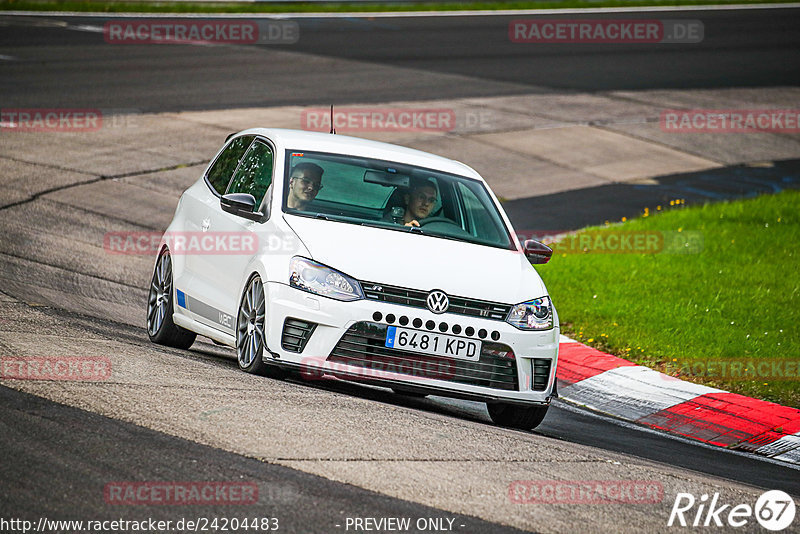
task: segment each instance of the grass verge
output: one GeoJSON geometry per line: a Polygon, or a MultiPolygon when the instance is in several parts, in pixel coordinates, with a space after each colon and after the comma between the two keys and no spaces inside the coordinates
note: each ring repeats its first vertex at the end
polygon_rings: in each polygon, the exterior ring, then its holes
{"type": "Polygon", "coordinates": [[[206,13],[210,14],[227,13],[283,13],[376,12],[505,10],[530,9],[594,8],[607,7],[721,5],[782,3],[791,3],[797,0],[551,0],[508,2],[447,2],[397,3],[389,2],[379,3],[359,2],[355,3],[275,2],[171,2],[160,2],[144,1],[138,2],[51,0],[1,0],[0,11],[63,11],[117,13],[206,13]]]}
{"type": "Polygon", "coordinates": [[[680,378],[790,406],[800,407],[800,269],[800,192],[791,190],[756,198],[686,207],[677,202],[675,207],[645,213],[637,219],[583,230],[578,236],[554,245],[556,251],[550,263],[539,270],[558,309],[563,333],[589,345],[680,378]],[[608,253],[627,240],[630,246],[637,234],[644,234],[639,251],[643,251],[649,235],[661,236],[661,247],[655,237],[649,253],[608,253]]]}

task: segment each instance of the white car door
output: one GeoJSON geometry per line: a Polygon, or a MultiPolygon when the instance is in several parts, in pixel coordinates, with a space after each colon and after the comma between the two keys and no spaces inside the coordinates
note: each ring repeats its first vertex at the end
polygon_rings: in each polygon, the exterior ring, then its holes
{"type": "Polygon", "coordinates": [[[250,135],[235,138],[222,150],[207,171],[204,178],[186,191],[182,199],[181,210],[183,231],[167,237],[175,262],[176,307],[182,308],[179,312],[216,328],[226,321],[217,314],[209,301],[210,296],[206,294],[211,286],[208,276],[208,255],[214,251],[201,246],[204,238],[214,237],[209,233],[212,215],[219,207],[219,199],[226,191],[233,175],[255,137],[250,135]]]}
{"type": "MultiPolygon", "coordinates": [[[[209,207],[203,221],[203,231],[213,244],[209,253],[198,254],[194,266],[194,279],[198,297],[202,302],[194,303],[201,322],[230,334],[234,334],[236,315],[238,309],[241,287],[249,273],[247,267],[264,244],[259,242],[258,236],[265,233],[264,227],[269,225],[269,221],[255,221],[222,210],[219,197],[209,207]]],[[[255,199],[256,211],[264,212],[273,178],[275,156],[273,147],[262,137],[254,141],[241,159],[223,194],[244,193],[252,195],[255,199]]]]}

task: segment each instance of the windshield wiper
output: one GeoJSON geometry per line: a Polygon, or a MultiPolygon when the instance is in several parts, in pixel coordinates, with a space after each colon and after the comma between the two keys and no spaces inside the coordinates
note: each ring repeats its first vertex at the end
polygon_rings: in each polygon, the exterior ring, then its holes
{"type": "Polygon", "coordinates": [[[362,226],[377,228],[386,229],[394,229],[394,224],[386,222],[370,221],[361,221],[358,223],[362,226]]]}
{"type": "Polygon", "coordinates": [[[339,217],[334,215],[317,212],[315,213],[297,213],[297,215],[322,220],[331,221],[335,221],[350,222],[348,219],[339,217]]]}

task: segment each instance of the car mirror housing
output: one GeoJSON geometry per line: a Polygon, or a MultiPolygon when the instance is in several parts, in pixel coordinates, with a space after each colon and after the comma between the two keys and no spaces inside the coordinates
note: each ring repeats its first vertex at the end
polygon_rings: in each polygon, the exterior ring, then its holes
{"type": "Polygon", "coordinates": [[[524,252],[531,264],[546,264],[551,259],[553,251],[550,247],[536,240],[526,240],[524,244],[524,252]]]}
{"type": "Polygon", "coordinates": [[[263,213],[256,211],[256,201],[252,194],[246,193],[232,193],[221,196],[220,204],[223,211],[255,221],[261,221],[264,217],[263,213]]]}

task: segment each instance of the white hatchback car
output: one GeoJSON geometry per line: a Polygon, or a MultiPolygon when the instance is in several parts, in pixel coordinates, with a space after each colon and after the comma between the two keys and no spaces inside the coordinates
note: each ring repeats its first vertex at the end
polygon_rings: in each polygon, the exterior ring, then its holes
{"type": "Polygon", "coordinates": [[[346,136],[277,129],[250,129],[230,136],[200,179],[182,194],[173,219],[165,233],[155,267],[148,301],[147,326],[151,341],[187,349],[199,334],[236,349],[239,366],[245,371],[279,377],[296,370],[307,378],[333,377],[387,386],[402,394],[422,396],[431,394],[485,402],[494,423],[528,430],[540,424],[556,391],[556,372],[559,337],[558,317],[544,285],[531,263],[547,263],[552,250],[533,240],[521,246],[499,202],[478,173],[462,163],[416,150],[346,136]]]}

